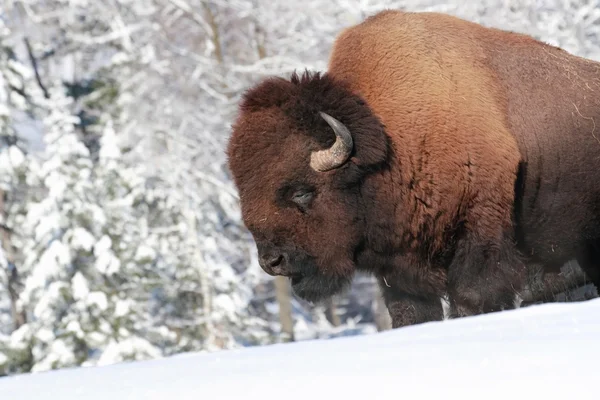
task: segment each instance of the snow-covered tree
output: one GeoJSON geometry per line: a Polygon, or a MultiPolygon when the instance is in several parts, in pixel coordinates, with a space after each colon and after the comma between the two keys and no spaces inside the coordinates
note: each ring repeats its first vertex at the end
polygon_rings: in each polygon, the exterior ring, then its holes
{"type": "Polygon", "coordinates": [[[38,164],[31,154],[32,145],[28,139],[33,138],[18,132],[17,126],[23,127],[36,118],[36,102],[40,95],[40,89],[34,79],[33,71],[18,59],[9,40],[11,32],[0,18],[0,375],[9,372],[13,360],[20,358],[11,342],[10,334],[27,322],[26,311],[18,296],[23,284],[23,247],[26,236],[21,227],[28,209],[28,199],[36,197],[39,184],[36,177],[38,164]]]}

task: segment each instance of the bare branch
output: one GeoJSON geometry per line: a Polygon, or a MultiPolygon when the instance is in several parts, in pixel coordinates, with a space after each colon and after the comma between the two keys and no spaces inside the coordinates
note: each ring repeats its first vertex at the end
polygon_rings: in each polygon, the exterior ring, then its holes
{"type": "Polygon", "coordinates": [[[128,37],[133,33],[143,29],[146,25],[142,23],[124,27],[121,29],[108,33],[104,35],[96,36],[87,36],[73,33],[69,33],[68,36],[70,38],[74,41],[88,45],[93,45],[106,44],[115,41],[120,40],[124,40],[128,37]]]}
{"type": "Polygon", "coordinates": [[[37,60],[33,53],[31,45],[27,37],[23,39],[26,46],[29,58],[33,69],[35,74],[36,80],[46,99],[49,99],[49,95],[48,91],[42,81],[40,76],[39,71],[37,60]]]}
{"type": "Polygon", "coordinates": [[[167,0],[172,4],[184,12],[195,22],[204,29],[207,34],[212,35],[212,29],[211,25],[207,22],[198,14],[194,12],[187,2],[183,0],[167,0]]]}
{"type": "Polygon", "coordinates": [[[222,49],[221,41],[218,24],[217,24],[215,16],[207,3],[202,3],[206,14],[208,18],[208,23],[211,29],[211,37],[215,51],[215,56],[219,64],[223,64],[224,60],[222,49]]]}

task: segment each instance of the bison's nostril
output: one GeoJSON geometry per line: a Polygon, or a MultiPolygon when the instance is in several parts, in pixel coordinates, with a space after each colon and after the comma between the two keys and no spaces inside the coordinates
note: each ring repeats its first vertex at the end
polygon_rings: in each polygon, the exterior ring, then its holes
{"type": "Polygon", "coordinates": [[[273,257],[268,263],[271,268],[278,267],[276,266],[280,265],[283,260],[283,256],[282,255],[278,255],[280,256],[273,257]]]}
{"type": "Polygon", "coordinates": [[[261,257],[259,263],[263,270],[272,276],[281,275],[281,267],[283,263],[284,259],[284,255],[278,255],[276,256],[269,256],[261,257]]]}

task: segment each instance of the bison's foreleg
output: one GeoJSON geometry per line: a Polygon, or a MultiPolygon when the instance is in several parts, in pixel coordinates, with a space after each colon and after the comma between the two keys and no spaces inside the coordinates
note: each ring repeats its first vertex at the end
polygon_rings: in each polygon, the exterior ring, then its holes
{"type": "Polygon", "coordinates": [[[506,174],[506,164],[499,161],[510,160],[511,154],[505,154],[505,158],[499,158],[500,153],[491,153],[488,164],[483,164],[477,171],[479,175],[477,190],[469,194],[469,206],[461,216],[462,228],[455,246],[453,258],[448,268],[448,285],[447,290],[450,303],[450,317],[466,316],[515,308],[516,297],[526,283],[526,268],[513,238],[514,183],[516,175],[506,174]]]}
{"type": "Polygon", "coordinates": [[[598,293],[600,294],[600,243],[591,243],[583,249],[581,253],[577,258],[578,263],[587,276],[596,287],[598,293]]]}
{"type": "Polygon", "coordinates": [[[432,321],[443,320],[443,310],[440,297],[432,296],[418,296],[406,293],[394,287],[390,287],[389,283],[381,279],[378,280],[384,296],[384,300],[392,321],[392,328],[396,328],[416,324],[432,321]]]}
{"type": "Polygon", "coordinates": [[[452,318],[491,312],[515,308],[516,295],[524,285],[526,269],[513,242],[507,234],[499,240],[495,241],[468,233],[458,244],[454,258],[448,270],[448,293],[450,301],[450,317],[452,318]]]}

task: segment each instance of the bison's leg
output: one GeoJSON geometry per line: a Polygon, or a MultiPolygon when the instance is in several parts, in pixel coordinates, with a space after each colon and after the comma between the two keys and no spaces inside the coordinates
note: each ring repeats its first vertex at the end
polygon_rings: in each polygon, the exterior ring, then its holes
{"type": "Polygon", "coordinates": [[[585,247],[585,248],[577,258],[578,263],[589,279],[595,286],[600,295],[600,243],[592,243],[585,247]]]}
{"type": "MultiPolygon", "coordinates": [[[[549,272],[544,270],[543,266],[535,265],[528,267],[529,276],[528,285],[520,295],[522,299],[521,307],[523,307],[540,302],[555,302],[558,294],[563,293],[567,294],[569,292],[582,287],[590,283],[590,279],[578,263],[567,262],[558,272],[549,272]]],[[[586,291],[584,294],[585,298],[593,294],[586,291]]]]}
{"type": "Polygon", "coordinates": [[[407,293],[393,287],[389,287],[387,283],[382,279],[379,282],[384,296],[384,300],[392,321],[392,328],[396,328],[416,324],[432,321],[443,320],[443,309],[440,297],[430,296],[418,296],[407,293]]]}
{"type": "Polygon", "coordinates": [[[508,235],[504,235],[498,240],[483,237],[468,231],[464,238],[459,241],[454,258],[448,270],[448,293],[450,301],[450,317],[452,318],[491,312],[515,308],[516,295],[524,285],[526,278],[526,269],[513,242],[508,235]]]}

